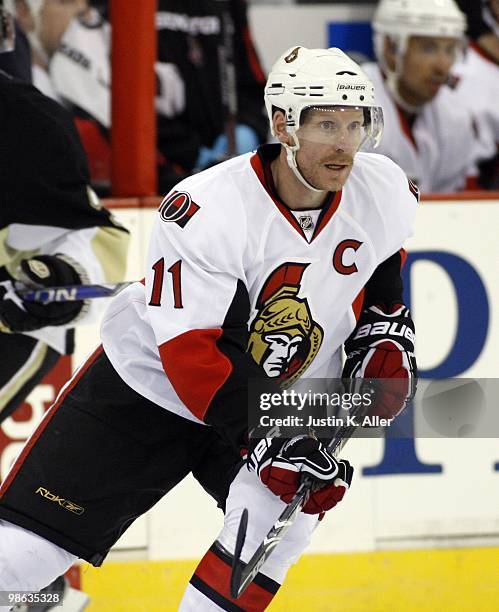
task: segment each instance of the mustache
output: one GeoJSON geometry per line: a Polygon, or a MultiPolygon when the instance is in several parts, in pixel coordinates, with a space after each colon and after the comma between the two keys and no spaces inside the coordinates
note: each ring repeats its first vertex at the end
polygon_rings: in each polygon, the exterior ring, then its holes
{"type": "Polygon", "coordinates": [[[321,162],[325,165],[353,165],[353,157],[348,157],[342,156],[344,157],[340,157],[332,159],[329,158],[321,162]]]}

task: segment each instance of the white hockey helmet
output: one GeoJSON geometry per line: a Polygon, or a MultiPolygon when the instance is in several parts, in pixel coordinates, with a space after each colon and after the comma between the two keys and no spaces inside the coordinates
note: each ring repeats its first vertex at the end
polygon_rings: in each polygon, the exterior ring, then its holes
{"type": "Polygon", "coordinates": [[[384,58],[384,41],[386,35],[396,43],[398,55],[403,55],[406,50],[408,41],[411,36],[446,37],[464,40],[464,35],[466,28],[466,17],[454,0],[380,0],[375,12],[373,20],[374,40],[375,53],[380,64],[386,69],[384,58]]]}
{"type": "Polygon", "coordinates": [[[374,86],[359,65],[338,48],[320,49],[311,49],[298,46],[289,48],[276,62],[269,73],[265,89],[265,103],[272,133],[275,137],[272,118],[275,108],[282,110],[286,118],[287,131],[293,137],[294,145],[282,144],[286,148],[288,164],[298,179],[311,190],[318,191],[304,179],[297,166],[296,153],[301,147],[295,131],[300,127],[301,114],[306,108],[317,107],[323,109],[335,107],[363,109],[364,113],[365,136],[363,141],[370,140],[374,148],[380,143],[383,130],[383,112],[375,103],[374,86]]]}
{"type": "Polygon", "coordinates": [[[15,40],[14,13],[13,0],[0,0],[0,53],[14,51],[15,40]]]}

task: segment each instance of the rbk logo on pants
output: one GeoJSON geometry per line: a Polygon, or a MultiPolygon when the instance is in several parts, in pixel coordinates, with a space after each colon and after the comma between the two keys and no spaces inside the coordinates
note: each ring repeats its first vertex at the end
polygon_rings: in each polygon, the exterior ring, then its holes
{"type": "Polygon", "coordinates": [[[46,499],[57,503],[63,508],[78,515],[84,514],[84,508],[70,501],[50,492],[47,488],[39,487],[36,491],[37,494],[39,494],[46,499]]]}

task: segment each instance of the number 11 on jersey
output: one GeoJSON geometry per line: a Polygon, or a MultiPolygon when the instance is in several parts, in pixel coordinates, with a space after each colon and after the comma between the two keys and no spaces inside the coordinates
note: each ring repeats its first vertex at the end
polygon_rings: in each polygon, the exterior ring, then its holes
{"type": "MultiPolygon", "coordinates": [[[[165,268],[164,258],[162,257],[153,265],[154,275],[151,297],[149,304],[151,306],[161,306],[161,301],[164,276],[164,266],[165,268]]],[[[171,274],[172,280],[172,287],[174,302],[174,308],[183,308],[182,300],[181,281],[181,267],[182,261],[178,260],[166,270],[171,274]]]]}

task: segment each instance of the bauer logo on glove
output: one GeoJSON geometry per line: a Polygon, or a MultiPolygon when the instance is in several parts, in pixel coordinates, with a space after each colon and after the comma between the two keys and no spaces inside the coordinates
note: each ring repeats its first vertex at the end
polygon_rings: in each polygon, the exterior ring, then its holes
{"type": "Polygon", "coordinates": [[[396,418],[415,394],[417,378],[417,368],[414,353],[415,330],[409,309],[401,304],[396,304],[391,307],[371,306],[363,311],[356,327],[345,344],[346,359],[342,376],[347,387],[357,386],[361,379],[369,379],[369,385],[372,390],[373,402],[368,415],[384,418],[396,418]]]}

